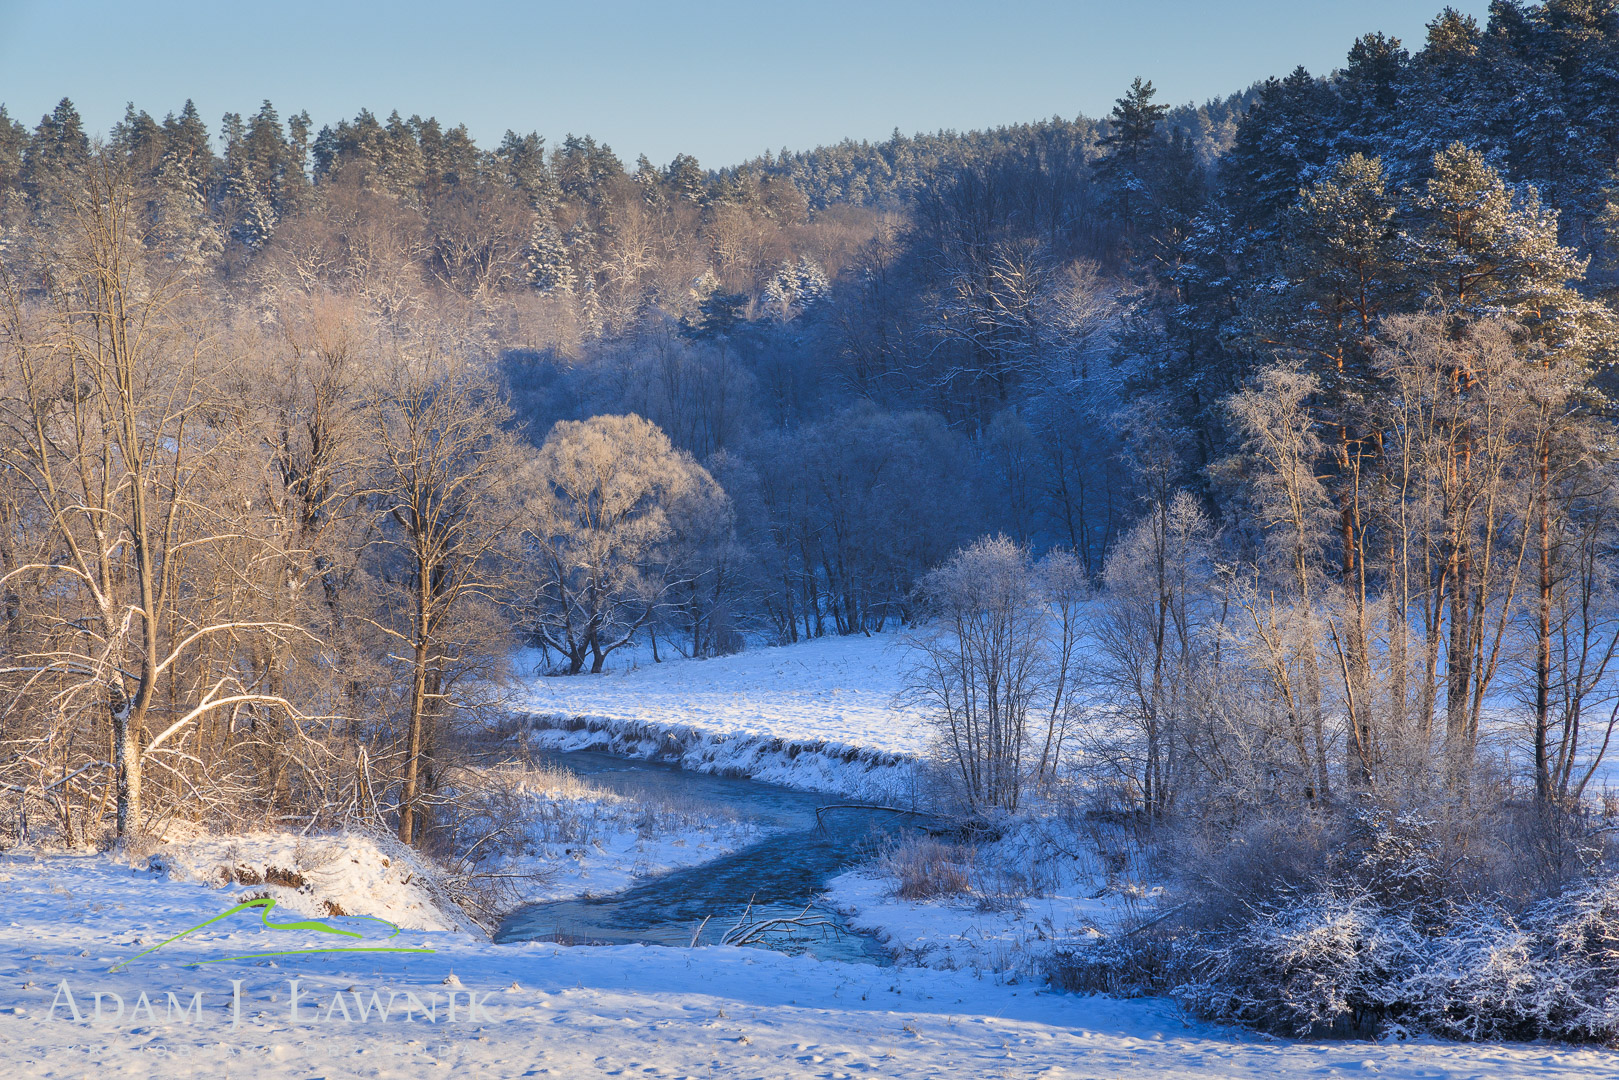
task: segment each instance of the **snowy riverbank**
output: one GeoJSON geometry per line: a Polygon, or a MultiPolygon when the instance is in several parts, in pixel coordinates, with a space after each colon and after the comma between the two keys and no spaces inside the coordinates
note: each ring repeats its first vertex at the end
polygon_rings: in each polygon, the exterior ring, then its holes
{"type": "Polygon", "coordinates": [[[911,767],[931,746],[931,733],[919,719],[896,705],[905,646],[897,635],[824,639],[776,648],[756,648],[728,657],[697,661],[678,658],[659,664],[635,663],[594,675],[532,678],[519,706],[535,747],[558,750],[594,750],[677,763],[685,769],[750,778],[791,787],[877,800],[901,798],[914,781],[911,767]]]}
{"type": "Polygon", "coordinates": [[[1323,1076],[1588,1078],[1619,1072],[1619,1058],[1599,1050],[1552,1047],[1286,1042],[1190,1023],[1162,1002],[1077,998],[922,968],[886,969],[721,947],[692,950],[645,947],[571,948],[539,943],[494,945],[474,934],[407,930],[393,944],[431,952],[329,954],[219,960],[290,943],[241,915],[111,973],[108,968],[155,942],[220,912],[222,892],[200,882],[177,881],[105,856],[0,857],[0,905],[7,931],[0,939],[0,1074],[18,1079],[105,1076],[418,1077],[446,1071],[470,1076],[849,1077],[1236,1077],[1275,1080],[1323,1076]]]}

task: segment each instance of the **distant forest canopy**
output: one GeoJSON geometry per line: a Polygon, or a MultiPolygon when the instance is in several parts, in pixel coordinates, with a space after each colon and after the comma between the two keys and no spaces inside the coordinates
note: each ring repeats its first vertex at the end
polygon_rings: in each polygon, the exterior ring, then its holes
{"type": "MultiPolygon", "coordinates": [[[[707,171],[692,156],[628,165],[592,137],[508,133],[493,149],[432,118],[361,115],[316,130],[306,112],[284,119],[268,101],[253,115],[226,114],[215,136],[190,104],[160,121],[132,105],[105,143],[144,191],[150,249],[203,279],[229,306],[274,312],[300,294],[343,293],[395,328],[428,318],[498,365],[519,424],[538,442],[556,421],[615,411],[644,414],[698,459],[732,471],[756,545],[772,550],[781,632],[851,629],[899,612],[916,573],[967,537],[999,530],[1034,547],[1069,546],[1093,573],[1138,503],[1138,458],[1166,452],[1213,511],[1223,498],[1208,469],[1230,449],[1222,401],[1276,351],[1343,356],[1345,298],[1316,296],[1336,239],[1308,236],[1301,193],[1343,180],[1341,211],[1373,214],[1402,277],[1353,312],[1368,319],[1445,300],[1431,278],[1441,256],[1417,243],[1437,154],[1459,143],[1482,191],[1494,184],[1569,251],[1567,286],[1594,298],[1615,287],[1619,141],[1619,26],[1610,0],[1550,0],[1544,4],[1494,3],[1486,25],[1446,8],[1417,50],[1376,32],[1353,42],[1342,68],[1322,77],[1300,69],[1203,106],[1163,107],[1148,80],[1126,87],[1110,116],[843,143],[707,171]],[[834,530],[844,511],[805,469],[816,453],[841,454],[851,425],[927,431],[941,445],[910,490],[955,493],[920,518],[834,530]],[[1172,449],[1138,446],[1143,414],[1172,449]],[[866,550],[829,555],[818,546],[833,534],[866,550]],[[885,530],[923,527],[939,532],[899,543],[885,530]],[[780,515],[819,514],[796,533],[780,515]],[[902,565],[877,567],[877,548],[891,548],[902,565]]],[[[58,216],[97,150],[68,100],[30,130],[0,109],[0,221],[15,252],[24,226],[58,216]]]]}

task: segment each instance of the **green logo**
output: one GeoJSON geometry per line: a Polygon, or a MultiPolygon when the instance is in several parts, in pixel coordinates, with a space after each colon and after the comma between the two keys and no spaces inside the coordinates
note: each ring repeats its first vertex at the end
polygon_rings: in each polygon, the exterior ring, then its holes
{"type": "MultiPolygon", "coordinates": [[[[246,901],[165,940],[113,966],[110,971],[116,972],[174,942],[249,908],[259,908],[262,926],[273,931],[304,931],[334,935],[364,941],[364,934],[332,926],[323,920],[303,920],[288,922],[272,922],[269,916],[277,901],[267,897],[246,901]]],[[[432,948],[377,945],[333,945],[332,946],[257,952],[193,961],[184,966],[196,967],[217,962],[315,954],[348,953],[434,953],[432,948]]],[[[400,934],[399,925],[373,916],[353,916],[386,926],[390,932],[384,941],[391,940],[400,934]]]]}

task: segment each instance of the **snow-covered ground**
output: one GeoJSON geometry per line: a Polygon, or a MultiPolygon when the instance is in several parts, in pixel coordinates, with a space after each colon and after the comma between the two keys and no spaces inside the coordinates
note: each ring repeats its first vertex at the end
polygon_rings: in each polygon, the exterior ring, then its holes
{"type": "MultiPolygon", "coordinates": [[[[963,970],[1002,981],[1043,981],[1043,962],[1055,947],[1090,944],[1157,901],[1161,890],[1123,876],[1106,872],[1096,860],[1077,861],[1052,855],[1048,826],[1027,825],[994,842],[960,852],[968,891],[913,901],[896,896],[897,881],[885,858],[833,878],[828,896],[853,928],[871,933],[903,964],[916,964],[946,970],[963,970]]],[[[1064,835],[1061,846],[1073,851],[1083,842],[1064,835]]]]}
{"type": "MultiPolygon", "coordinates": [[[[481,850],[473,868],[508,883],[498,898],[505,905],[614,893],[626,888],[636,879],[706,862],[756,841],[761,830],[753,823],[652,801],[636,800],[596,787],[563,770],[509,766],[481,776],[482,793],[497,792],[517,816],[512,834],[481,850]]],[[[285,833],[253,833],[229,837],[189,836],[181,826],[147,858],[150,870],[171,880],[202,883],[238,900],[261,896],[275,899],[282,910],[313,918],[364,912],[410,929],[436,930],[477,929],[434,885],[441,873],[423,862],[413,850],[386,838],[361,834],[299,836],[285,833]]]]}
{"type": "MultiPolygon", "coordinates": [[[[917,715],[896,706],[906,645],[899,634],[820,639],[788,646],[752,648],[736,655],[705,660],[672,659],[656,665],[638,660],[596,675],[530,678],[516,707],[533,718],[536,745],[563,750],[596,749],[632,756],[677,760],[689,769],[738,775],[808,790],[824,790],[871,798],[889,796],[912,781],[906,765],[928,751],[933,735],[917,715]]],[[[532,670],[537,657],[524,656],[518,665],[532,670]]]]}
{"type": "Polygon", "coordinates": [[[1303,1078],[1366,1075],[1406,1078],[1586,1078],[1619,1075],[1619,1057],[1605,1051],[1538,1045],[1303,1043],[1274,1040],[1188,1022],[1164,1003],[1072,997],[925,968],[887,969],[725,947],[691,950],[647,947],[569,948],[539,943],[496,945],[466,932],[406,931],[389,944],[432,952],[355,952],[189,963],[306,945],[314,935],[265,931],[248,911],[112,972],[119,960],[222,911],[221,890],[128,866],[104,855],[0,858],[0,1075],[10,1078],[197,1077],[643,1076],[648,1077],[1008,1077],[1303,1078]]]}
{"type": "MultiPolygon", "coordinates": [[[[348,914],[364,914],[387,920],[407,929],[443,931],[473,928],[456,909],[445,910],[431,888],[432,873],[409,847],[364,835],[302,837],[282,833],[253,833],[229,838],[207,837],[174,840],[160,845],[145,863],[150,873],[177,882],[196,882],[218,891],[221,909],[249,898],[269,897],[282,912],[315,918],[348,914]]],[[[71,856],[62,856],[64,866],[82,865],[71,856]]]]}
{"type": "MultiPolygon", "coordinates": [[[[914,902],[895,897],[893,874],[868,868],[836,879],[831,899],[900,955],[894,969],[737,948],[569,947],[537,942],[493,943],[447,902],[416,855],[380,839],[268,835],[221,838],[177,836],[149,858],[13,852],[0,859],[0,1077],[413,1077],[425,1075],[719,1077],[1248,1077],[1285,1080],[1361,1074],[1400,1078],[1619,1077],[1619,1056],[1604,1050],[1533,1044],[1291,1042],[1195,1022],[1164,1001],[1123,1001],[1048,993],[1033,976],[1045,948],[1109,926],[1137,885],[1098,865],[1074,865],[1036,882],[994,876],[1035,862],[1043,839],[1032,825],[973,852],[970,892],[914,902]],[[266,927],[252,908],[139,955],[249,898],[276,899],[271,920],[318,918],[355,936],[266,927]]],[[[927,748],[927,731],[893,707],[899,641],[861,638],[813,643],[704,662],[679,661],[591,678],[534,680],[533,713],[592,722],[543,728],[546,739],[602,740],[620,749],[847,792],[860,777],[894,776],[927,748]]],[[[532,899],[615,891],[640,874],[702,862],[757,836],[750,825],[626,799],[554,770],[513,767],[474,786],[523,821],[486,864],[499,872],[537,872],[520,890],[532,899]]]]}
{"type": "Polygon", "coordinates": [[[687,725],[717,734],[822,741],[902,754],[918,754],[928,747],[928,734],[915,718],[894,708],[905,650],[901,635],[831,637],[780,647],[757,647],[729,656],[703,660],[677,659],[610,670],[600,675],[542,677],[531,679],[522,706],[537,713],[687,725]]]}

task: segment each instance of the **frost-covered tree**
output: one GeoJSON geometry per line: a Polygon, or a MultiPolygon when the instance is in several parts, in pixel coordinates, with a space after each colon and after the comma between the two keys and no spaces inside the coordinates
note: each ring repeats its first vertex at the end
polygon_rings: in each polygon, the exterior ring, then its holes
{"type": "Polygon", "coordinates": [[[33,198],[37,212],[47,216],[61,209],[65,201],[82,181],[90,158],[90,143],[79,114],[70,100],[64,97],[37,125],[23,155],[22,181],[33,198]]]}
{"type": "Polygon", "coordinates": [[[528,284],[542,293],[572,293],[574,286],[574,272],[567,246],[548,214],[542,212],[535,215],[528,242],[524,252],[524,261],[528,284]]]}
{"type": "Polygon", "coordinates": [[[1190,494],[1174,492],[1152,501],[1146,513],[1113,548],[1103,573],[1103,590],[1091,629],[1099,660],[1094,677],[1108,690],[1112,706],[1104,711],[1103,729],[1091,734],[1092,748],[1115,776],[1124,778],[1147,813],[1162,817],[1172,809],[1187,779],[1194,697],[1199,691],[1198,675],[1206,660],[1202,630],[1207,621],[1209,523],[1190,494]]]}
{"type": "Polygon", "coordinates": [[[663,182],[671,198],[684,200],[694,203],[701,203],[707,196],[707,177],[695,158],[686,154],[678,154],[663,171],[663,182]]]}
{"type": "Polygon", "coordinates": [[[658,205],[664,202],[666,198],[662,174],[646,155],[642,153],[637,160],[636,170],[632,178],[641,191],[644,200],[650,205],[658,205]]]}
{"type": "Polygon", "coordinates": [[[389,655],[409,689],[402,711],[398,837],[406,844],[416,842],[421,824],[432,819],[428,795],[438,787],[441,744],[453,719],[476,693],[470,686],[491,678],[489,659],[501,652],[502,622],[490,619],[486,604],[501,596],[502,579],[510,561],[527,491],[529,456],[505,425],[510,413],[485,376],[468,363],[427,350],[399,357],[373,389],[365,420],[377,458],[363,496],[380,511],[377,538],[386,560],[380,568],[383,617],[370,622],[390,641],[389,655]]]}
{"type": "Polygon", "coordinates": [[[226,185],[226,199],[231,211],[230,236],[253,253],[267,245],[275,229],[277,218],[274,206],[264,184],[248,170],[229,176],[226,185]]]}
{"type": "Polygon", "coordinates": [[[223,247],[220,231],[210,212],[204,190],[205,180],[194,175],[182,151],[172,147],[164,156],[155,179],[156,194],[154,204],[152,241],[165,256],[195,271],[211,265],[223,247]]]}
{"type": "Polygon", "coordinates": [[[1275,303],[1262,313],[1263,330],[1271,340],[1310,356],[1312,366],[1331,393],[1354,393],[1365,379],[1368,350],[1376,334],[1379,319],[1399,301],[1405,284],[1407,251],[1399,229],[1397,197],[1389,190],[1380,160],[1355,153],[1337,163],[1329,174],[1300,190],[1295,205],[1283,221],[1282,260],[1289,287],[1275,294],[1275,303]]]}
{"type": "Polygon", "coordinates": [[[678,548],[683,540],[713,533],[713,518],[731,513],[724,491],[690,455],[674,448],[663,431],[639,416],[627,415],[558,422],[547,436],[537,459],[538,494],[529,508],[525,535],[535,637],[565,658],[567,673],[601,672],[608,656],[627,645],[652,620],[678,584],[706,571],[678,548]]]}
{"type": "Polygon", "coordinates": [[[1283,79],[1269,78],[1239,128],[1234,146],[1223,167],[1230,190],[1228,203],[1244,225],[1267,232],[1279,215],[1293,202],[1301,185],[1308,181],[1312,169],[1326,162],[1331,152],[1330,130],[1323,125],[1323,118],[1335,111],[1336,100],[1329,86],[1300,66],[1283,79]]]}
{"type": "Polygon", "coordinates": [[[508,129],[494,155],[504,173],[506,181],[527,200],[530,206],[543,215],[551,209],[555,202],[557,194],[552,176],[546,161],[545,140],[535,132],[521,135],[508,129]]]}
{"type": "Polygon", "coordinates": [[[7,113],[4,106],[0,104],[0,190],[9,193],[16,190],[21,178],[25,151],[28,144],[28,135],[26,127],[7,113]]]}
{"type": "Polygon", "coordinates": [[[1611,317],[1604,308],[1583,298],[1572,284],[1583,277],[1588,261],[1559,243],[1556,212],[1544,206],[1534,186],[1513,187],[1474,150],[1455,142],[1434,156],[1433,173],[1414,202],[1419,219],[1413,230],[1413,260],[1423,293],[1446,308],[1471,317],[1507,314],[1522,321],[1553,347],[1588,354],[1607,347],[1611,317]]]}
{"type": "Polygon", "coordinates": [[[923,712],[939,732],[944,762],[965,809],[978,813],[1017,810],[1028,783],[1054,771],[1074,687],[1079,603],[1086,591],[1083,576],[1072,556],[1058,550],[1036,563],[1027,547],[1001,536],[975,540],[922,578],[919,589],[924,609],[921,623],[910,637],[903,698],[923,712]]]}
{"type": "Polygon", "coordinates": [[[806,254],[795,264],[784,264],[771,277],[762,294],[763,304],[773,317],[782,322],[788,322],[807,311],[826,296],[830,289],[830,282],[824,270],[806,254]]]}

